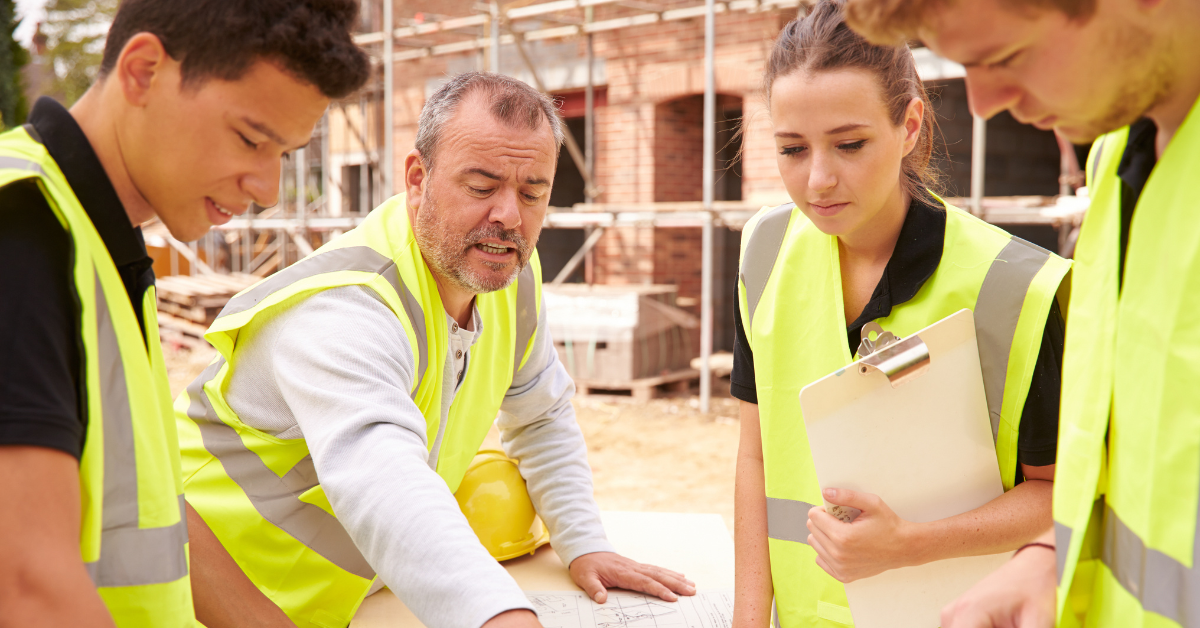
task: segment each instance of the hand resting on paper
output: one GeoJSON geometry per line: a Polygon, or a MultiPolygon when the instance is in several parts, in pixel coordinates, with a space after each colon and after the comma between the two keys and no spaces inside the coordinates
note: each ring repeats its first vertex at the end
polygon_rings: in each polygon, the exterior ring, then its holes
{"type": "Polygon", "coordinates": [[[678,595],[692,596],[696,593],[695,585],[682,574],[656,566],[643,564],[612,552],[595,552],[580,556],[570,563],[569,572],[574,582],[590,597],[602,605],[607,599],[607,588],[614,587],[650,594],[670,602],[678,601],[678,595]]]}
{"type": "MultiPolygon", "coordinates": [[[[1052,628],[1055,622],[1056,602],[1055,594],[1057,581],[1055,552],[1042,547],[1030,547],[1020,552],[1002,567],[978,583],[962,596],[942,610],[941,626],[949,628],[1052,628]]],[[[1055,540],[1052,529],[1036,540],[1053,545],[1055,540]]]]}
{"type": "Polygon", "coordinates": [[[829,488],[823,491],[824,499],[832,504],[862,510],[851,524],[840,521],[822,507],[813,507],[808,514],[809,544],[817,553],[817,564],[834,578],[846,583],[876,575],[887,570],[952,558],[993,554],[1011,551],[1036,538],[1053,524],[1050,509],[1054,464],[1037,467],[1021,464],[1024,482],[995,499],[973,510],[940,520],[917,523],[900,518],[878,495],[845,489],[829,488]]]}
{"type": "Polygon", "coordinates": [[[819,505],[809,510],[807,526],[809,531],[808,544],[817,552],[817,565],[840,582],[846,583],[876,575],[884,571],[912,564],[910,538],[914,524],[899,517],[877,495],[842,489],[825,489],[823,493],[826,500],[833,504],[862,511],[850,524],[845,522],[819,505]]]}

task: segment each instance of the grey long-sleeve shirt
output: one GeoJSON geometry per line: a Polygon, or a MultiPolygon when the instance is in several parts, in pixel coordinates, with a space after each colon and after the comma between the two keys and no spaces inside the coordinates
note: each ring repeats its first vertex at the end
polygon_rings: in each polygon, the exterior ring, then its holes
{"type": "MultiPolygon", "coordinates": [[[[508,573],[486,552],[466,522],[446,484],[434,471],[437,447],[429,454],[426,420],[410,397],[414,374],[413,352],[401,323],[370,288],[352,286],[323,291],[273,317],[250,323],[235,351],[226,401],[244,423],[280,438],[305,438],[321,483],[338,518],[380,578],[427,627],[475,628],[506,609],[532,608],[508,573]]],[[[549,529],[554,548],[566,564],[586,553],[614,550],[605,537],[593,495],[585,445],[570,403],[575,387],[556,355],[548,332],[543,308],[536,340],[526,365],[518,372],[502,404],[498,423],[505,452],[518,460],[535,506],[549,529]]],[[[472,356],[468,349],[482,331],[478,312],[473,312],[474,330],[453,330],[447,358],[441,420],[443,426],[463,368],[487,368],[489,356],[472,356]],[[462,358],[455,360],[456,345],[465,349],[462,358]]]]}

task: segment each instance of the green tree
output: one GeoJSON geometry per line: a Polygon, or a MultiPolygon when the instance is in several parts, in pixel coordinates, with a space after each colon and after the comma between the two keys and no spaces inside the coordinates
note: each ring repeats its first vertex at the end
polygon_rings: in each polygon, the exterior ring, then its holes
{"type": "Polygon", "coordinates": [[[95,80],[102,58],[106,34],[116,12],[118,0],[50,0],[46,9],[47,16],[42,28],[47,37],[47,53],[56,77],[56,90],[63,95],[65,105],[69,106],[79,99],[95,80]]]}
{"type": "Polygon", "coordinates": [[[12,36],[17,24],[15,13],[15,4],[13,0],[0,0],[0,128],[7,128],[24,123],[27,113],[27,103],[24,95],[21,68],[29,62],[29,54],[12,36]]]}

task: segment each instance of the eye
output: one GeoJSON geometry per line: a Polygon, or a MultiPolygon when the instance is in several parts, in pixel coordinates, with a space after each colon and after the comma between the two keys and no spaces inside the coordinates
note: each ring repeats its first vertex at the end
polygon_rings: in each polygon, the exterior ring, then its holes
{"type": "Polygon", "coordinates": [[[527,201],[532,202],[530,203],[536,202],[540,199],[539,195],[526,194],[522,195],[525,197],[527,201]]]}
{"type": "Polygon", "coordinates": [[[1023,52],[1023,48],[1011,54],[999,61],[989,64],[990,67],[995,69],[1006,68],[1023,52]]]}
{"type": "Polygon", "coordinates": [[[867,140],[860,140],[839,145],[838,144],[838,148],[846,152],[855,152],[862,148],[866,143],[867,140]]]}
{"type": "Polygon", "coordinates": [[[249,148],[257,150],[258,145],[250,140],[243,134],[240,132],[236,132],[241,139],[249,148]]]}
{"type": "Polygon", "coordinates": [[[471,193],[479,195],[485,195],[492,190],[486,189],[482,189],[471,186],[467,186],[467,188],[471,193]]]}
{"type": "Polygon", "coordinates": [[[784,148],[780,150],[780,154],[786,156],[794,155],[806,150],[808,149],[804,146],[790,146],[784,148]]]}

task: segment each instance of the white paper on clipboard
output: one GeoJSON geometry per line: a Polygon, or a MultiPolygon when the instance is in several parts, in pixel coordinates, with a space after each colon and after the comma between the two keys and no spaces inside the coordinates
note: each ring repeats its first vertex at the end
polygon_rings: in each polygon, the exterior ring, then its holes
{"type": "MultiPolygon", "coordinates": [[[[843,488],[877,494],[902,518],[916,522],[934,521],[978,508],[1004,493],[985,398],[972,312],[964,309],[914,334],[929,350],[929,370],[894,387],[882,371],[862,368],[861,360],[805,387],[799,396],[820,488],[843,488]]],[[[941,609],[1002,564],[1012,553],[945,560],[893,570],[845,586],[856,628],[938,628],[941,609]]]]}

